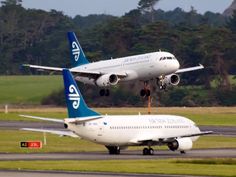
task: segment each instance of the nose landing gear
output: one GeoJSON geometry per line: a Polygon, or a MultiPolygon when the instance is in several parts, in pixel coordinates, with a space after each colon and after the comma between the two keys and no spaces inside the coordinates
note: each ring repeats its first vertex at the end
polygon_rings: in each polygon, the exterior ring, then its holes
{"type": "Polygon", "coordinates": [[[160,90],[165,90],[166,88],[166,84],[164,82],[164,76],[159,76],[161,77],[157,78],[156,83],[160,90]]]}

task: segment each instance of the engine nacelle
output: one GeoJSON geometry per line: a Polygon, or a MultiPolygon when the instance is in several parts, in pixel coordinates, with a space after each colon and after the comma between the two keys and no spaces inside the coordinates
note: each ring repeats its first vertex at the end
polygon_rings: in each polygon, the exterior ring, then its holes
{"type": "Polygon", "coordinates": [[[175,74],[173,74],[165,76],[164,81],[163,81],[166,86],[169,86],[174,85],[175,86],[179,84],[180,80],[180,79],[179,75],[175,74]]]}
{"type": "Polygon", "coordinates": [[[117,84],[119,80],[118,76],[114,74],[107,74],[100,76],[95,82],[97,86],[102,87],[111,86],[112,84],[112,86],[117,84]]]}
{"type": "Polygon", "coordinates": [[[176,140],[167,144],[168,148],[172,151],[179,150],[177,151],[181,151],[190,150],[191,149],[193,144],[191,139],[189,138],[179,138],[181,139],[176,139],[176,140]]]}

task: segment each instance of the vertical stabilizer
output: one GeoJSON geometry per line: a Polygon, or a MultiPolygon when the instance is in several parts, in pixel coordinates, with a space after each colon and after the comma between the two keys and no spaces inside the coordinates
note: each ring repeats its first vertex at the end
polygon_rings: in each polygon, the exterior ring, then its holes
{"type": "Polygon", "coordinates": [[[69,32],[67,33],[68,37],[70,50],[70,56],[72,67],[76,67],[81,65],[89,63],[89,62],[86,57],[82,49],[76,36],[74,32],[69,32]]]}
{"type": "Polygon", "coordinates": [[[65,95],[69,118],[75,118],[86,117],[95,116],[99,116],[100,114],[88,108],[84,100],[76,83],[71,73],[68,69],[63,69],[63,75],[65,91],[65,95]]]}

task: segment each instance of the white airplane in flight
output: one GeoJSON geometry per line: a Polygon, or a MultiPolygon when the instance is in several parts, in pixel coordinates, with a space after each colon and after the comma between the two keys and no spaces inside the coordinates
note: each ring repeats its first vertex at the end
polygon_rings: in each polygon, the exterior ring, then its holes
{"type": "Polygon", "coordinates": [[[65,90],[65,94],[68,112],[68,117],[63,120],[25,115],[21,115],[21,116],[30,118],[63,123],[65,128],[69,129],[71,131],[61,131],[40,129],[24,128],[23,130],[43,132],[47,132],[56,134],[82,138],[103,145],[108,149],[110,154],[120,154],[120,150],[130,146],[146,146],[143,150],[143,155],[152,155],[155,151],[150,147],[157,145],[167,145],[171,151],[175,151],[176,150],[182,153],[192,148],[193,141],[197,140],[200,135],[212,134],[212,131],[201,132],[194,122],[184,117],[171,115],[122,115],[117,116],[101,115],[89,108],[87,106],[72,75],[69,70],[63,69],[63,74],[65,90]]]}
{"type": "MultiPolygon", "coordinates": [[[[114,59],[106,60],[90,63],[86,57],[78,41],[74,32],[68,32],[68,36],[70,47],[70,51],[72,66],[74,67],[70,68],[71,73],[75,73],[75,79],[86,84],[95,85],[102,88],[100,91],[100,96],[109,96],[109,90],[107,89],[109,86],[113,86],[121,82],[126,81],[139,80],[144,82],[144,88],[139,92],[142,97],[150,95],[150,91],[147,86],[149,81],[154,79],[158,82],[156,82],[160,89],[164,89],[168,86],[174,86],[179,84],[180,80],[179,73],[197,70],[205,68],[201,65],[197,66],[183,69],[179,69],[180,65],[178,61],[173,54],[166,52],[162,52],[162,51],[131,56],[114,59]]],[[[60,71],[64,68],[25,64],[22,66],[25,66],[42,70],[60,71]]]]}

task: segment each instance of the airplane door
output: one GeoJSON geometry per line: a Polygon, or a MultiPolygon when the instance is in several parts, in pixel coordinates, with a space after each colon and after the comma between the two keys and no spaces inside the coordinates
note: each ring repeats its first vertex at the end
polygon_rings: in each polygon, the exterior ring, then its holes
{"type": "Polygon", "coordinates": [[[100,137],[104,136],[104,132],[107,124],[106,122],[101,122],[98,127],[98,132],[97,136],[100,137]]]}

